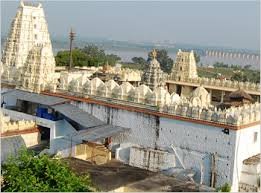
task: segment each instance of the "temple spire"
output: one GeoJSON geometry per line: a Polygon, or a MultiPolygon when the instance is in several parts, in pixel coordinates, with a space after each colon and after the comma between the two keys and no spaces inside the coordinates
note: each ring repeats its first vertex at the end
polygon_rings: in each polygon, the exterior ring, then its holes
{"type": "Polygon", "coordinates": [[[157,55],[157,53],[156,49],[153,49],[152,53],[153,59],[156,59],[157,55]]]}

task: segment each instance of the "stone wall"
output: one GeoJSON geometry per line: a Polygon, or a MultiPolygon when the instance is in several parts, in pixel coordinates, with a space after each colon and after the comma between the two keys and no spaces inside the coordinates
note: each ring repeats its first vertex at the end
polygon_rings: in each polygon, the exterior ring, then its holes
{"type": "Polygon", "coordinates": [[[173,167],[177,167],[176,163],[175,156],[172,152],[172,154],[165,151],[156,150],[152,149],[136,147],[135,146],[130,148],[129,161],[129,165],[145,169],[156,172],[173,167]]]}
{"type": "MultiPolygon", "coordinates": [[[[244,142],[240,141],[238,145],[237,139],[239,131],[231,130],[226,131],[222,128],[172,119],[159,117],[125,110],[116,109],[99,105],[80,102],[73,102],[73,104],[88,112],[101,120],[114,125],[131,128],[131,133],[127,135],[121,135],[112,139],[113,145],[121,144],[122,151],[124,148],[122,144],[133,144],[142,148],[150,148],[168,152],[174,154],[173,150],[171,146],[175,147],[177,153],[184,165],[188,169],[193,168],[196,172],[196,181],[199,182],[201,181],[205,184],[209,186],[211,174],[211,155],[216,153],[216,170],[217,174],[216,187],[223,185],[227,182],[233,185],[233,190],[236,190],[238,182],[233,180],[236,173],[234,168],[235,166],[235,151],[243,157],[249,156],[248,150],[244,149],[236,150],[240,146],[244,146],[244,142]]],[[[260,147],[256,144],[249,144],[248,149],[251,149],[250,154],[256,154],[260,151],[260,147]]],[[[241,130],[250,135],[259,128],[259,125],[241,130]]],[[[176,166],[180,167],[179,163],[175,162],[176,166]]],[[[240,167],[238,171],[242,170],[240,167]]],[[[130,146],[128,145],[126,149],[130,146]]]]}
{"type": "MultiPolygon", "coordinates": [[[[191,95],[191,98],[180,97],[175,93],[170,94],[166,89],[162,87],[158,87],[153,91],[145,85],[141,85],[138,87],[133,87],[130,83],[126,82],[120,85],[118,85],[115,81],[111,80],[106,82],[101,81],[98,77],[91,80],[79,78],[71,80],[68,84],[64,83],[59,86],[60,92],[66,92],[66,94],[77,95],[84,97],[88,97],[89,96],[94,97],[96,96],[106,98],[110,98],[116,100],[146,105],[149,107],[154,106],[156,110],[170,114],[193,118],[194,119],[205,120],[231,125],[243,125],[259,121],[260,119],[260,103],[245,105],[243,107],[231,108],[223,110],[218,110],[209,104],[208,107],[201,105],[203,100],[196,96],[191,95]],[[197,98],[198,102],[194,104],[192,98],[197,98]]],[[[187,91],[191,93],[191,90],[187,91]]]]}
{"type": "Polygon", "coordinates": [[[36,127],[36,125],[34,121],[30,121],[23,120],[19,121],[9,122],[3,124],[1,129],[1,133],[16,131],[20,131],[34,128],[36,127]]]}

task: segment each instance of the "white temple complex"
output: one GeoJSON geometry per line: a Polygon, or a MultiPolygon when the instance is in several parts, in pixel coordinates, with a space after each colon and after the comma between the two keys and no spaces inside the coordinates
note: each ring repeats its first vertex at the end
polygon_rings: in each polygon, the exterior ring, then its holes
{"type": "MultiPolygon", "coordinates": [[[[21,2],[11,28],[4,50],[2,61],[2,82],[6,85],[13,85],[16,89],[2,88],[6,89],[1,99],[2,109],[6,117],[11,115],[21,120],[11,124],[1,119],[5,126],[4,131],[17,130],[18,126],[22,127],[34,124],[43,126],[50,130],[50,148],[47,150],[65,157],[72,156],[78,144],[84,146],[84,140],[89,141],[99,134],[111,140],[109,151],[113,152],[116,159],[129,165],[157,172],[172,168],[186,170],[190,169],[194,171],[193,180],[197,183],[216,188],[228,183],[232,186],[232,191],[259,191],[256,176],[260,175],[260,170],[251,171],[251,180],[247,180],[247,173],[251,168],[251,160],[260,154],[260,85],[253,83],[198,77],[194,53],[179,50],[171,73],[165,76],[156,57],[157,51],[153,50],[153,59],[148,63],[148,67],[145,72],[114,68],[107,69],[108,72],[120,75],[122,81],[106,80],[91,76],[97,69],[87,72],[77,69],[55,73],[55,62],[52,47],[44,14],[41,4],[35,5],[29,5],[21,2]],[[104,130],[91,134],[78,132],[79,128],[86,126],[88,129],[97,128],[101,129],[105,125],[104,130]],[[39,117],[39,106],[44,106],[46,111],[43,117],[39,117]],[[62,139],[72,138],[77,135],[75,147],[71,145],[71,141],[62,139]],[[112,135],[123,129],[130,132],[116,136],[112,135]],[[36,120],[36,122],[29,122],[29,118],[36,120]],[[230,96],[227,102],[225,96],[230,96]],[[137,85],[131,84],[136,81],[137,85]],[[69,119],[60,119],[65,117],[69,119]]],[[[96,142],[102,143],[100,138],[95,138],[96,142]]]]}

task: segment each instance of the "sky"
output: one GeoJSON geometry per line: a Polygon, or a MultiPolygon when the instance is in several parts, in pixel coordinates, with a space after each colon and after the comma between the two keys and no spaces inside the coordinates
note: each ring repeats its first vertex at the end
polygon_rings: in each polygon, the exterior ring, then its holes
{"type": "MultiPolygon", "coordinates": [[[[76,33],[77,37],[87,37],[106,38],[116,40],[142,42],[161,42],[165,40],[176,43],[184,43],[205,46],[219,46],[257,50],[259,50],[260,44],[260,1],[158,1],[144,1],[142,2],[134,1],[45,1],[40,1],[43,5],[51,38],[62,37],[67,37],[71,26],[76,33]]],[[[9,32],[11,20],[14,18],[19,2],[17,1],[1,1],[1,33],[5,34],[9,32]]]]}

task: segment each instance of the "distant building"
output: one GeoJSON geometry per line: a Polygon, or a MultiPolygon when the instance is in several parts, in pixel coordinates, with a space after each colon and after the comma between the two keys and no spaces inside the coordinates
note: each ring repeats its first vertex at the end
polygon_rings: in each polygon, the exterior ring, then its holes
{"type": "Polygon", "coordinates": [[[193,51],[189,52],[185,52],[180,50],[177,53],[176,60],[173,66],[171,74],[172,79],[180,81],[183,81],[187,79],[188,78],[196,78],[198,77],[196,63],[194,53],[193,51]]]}

